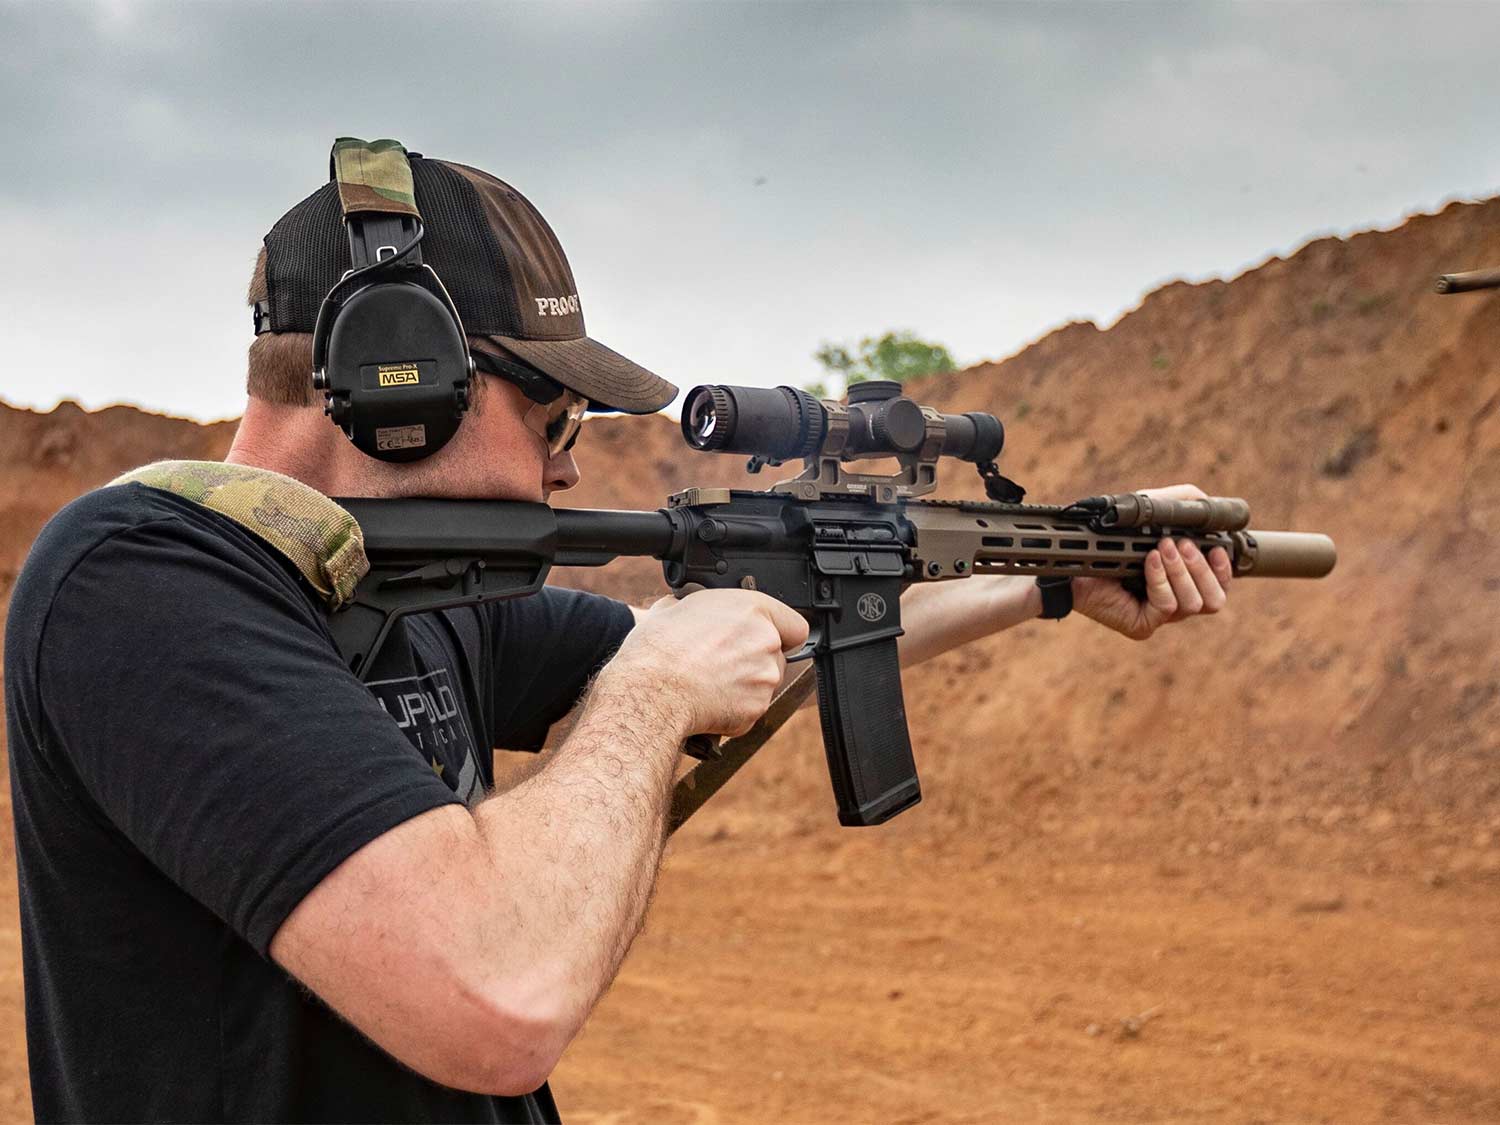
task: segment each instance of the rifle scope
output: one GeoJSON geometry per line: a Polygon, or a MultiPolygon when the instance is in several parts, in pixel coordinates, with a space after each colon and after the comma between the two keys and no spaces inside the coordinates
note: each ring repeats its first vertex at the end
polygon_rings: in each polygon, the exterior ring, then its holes
{"type": "Polygon", "coordinates": [[[820,400],[803,390],[788,386],[769,388],[722,385],[700,385],[687,394],[682,414],[682,431],[689,445],[701,451],[749,454],[777,462],[835,452],[847,460],[863,457],[921,454],[931,440],[936,447],[928,455],[938,453],[981,464],[996,460],[1005,442],[1002,422],[989,413],[938,414],[901,395],[900,383],[873,380],[851,386],[848,404],[820,400]]]}

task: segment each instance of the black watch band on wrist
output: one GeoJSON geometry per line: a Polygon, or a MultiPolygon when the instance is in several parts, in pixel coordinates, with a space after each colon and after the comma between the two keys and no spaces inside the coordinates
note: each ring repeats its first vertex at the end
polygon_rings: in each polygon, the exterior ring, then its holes
{"type": "Polygon", "coordinates": [[[1035,580],[1041,594],[1042,604],[1041,618],[1046,619],[1059,620],[1067,616],[1073,608],[1072,580],[1070,576],[1058,576],[1040,577],[1035,580]]]}

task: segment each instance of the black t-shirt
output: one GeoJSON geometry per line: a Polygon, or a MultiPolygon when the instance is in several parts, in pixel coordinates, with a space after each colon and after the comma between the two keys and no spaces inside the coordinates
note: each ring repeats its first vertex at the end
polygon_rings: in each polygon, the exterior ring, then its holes
{"type": "Polygon", "coordinates": [[[535,597],[414,617],[389,642],[369,687],[354,679],[337,654],[315,595],[286,559],[233,521],[164,491],[133,484],[94,491],[65,508],[39,535],[15,589],[6,630],[5,691],[20,889],[28,1040],[34,1109],[39,1120],[354,1120],[529,1121],[557,1115],[547,1087],[526,1098],[495,1098],[444,1088],[415,1074],[364,1038],[268,959],[270,939],[300,900],[354,850],[408,819],[441,805],[476,801],[492,783],[491,748],[535,749],[631,627],[628,607],[601,597],[551,588],[535,597]]]}

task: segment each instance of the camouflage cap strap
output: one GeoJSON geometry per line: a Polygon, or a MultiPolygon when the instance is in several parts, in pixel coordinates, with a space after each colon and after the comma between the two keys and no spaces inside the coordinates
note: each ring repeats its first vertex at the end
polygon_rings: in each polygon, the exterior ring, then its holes
{"type": "Polygon", "coordinates": [[[411,169],[404,146],[397,141],[389,139],[367,141],[343,136],[335,141],[330,154],[330,178],[337,182],[344,216],[365,212],[372,212],[420,217],[415,198],[411,169]]]}
{"type": "Polygon", "coordinates": [[[290,560],[331,609],[339,609],[351,600],[358,582],[369,570],[362,531],[353,517],[329,498],[296,479],[268,470],[210,461],[161,461],[138,468],[112,480],[111,485],[137,483],[167,491],[210,509],[238,523],[290,560]]]}

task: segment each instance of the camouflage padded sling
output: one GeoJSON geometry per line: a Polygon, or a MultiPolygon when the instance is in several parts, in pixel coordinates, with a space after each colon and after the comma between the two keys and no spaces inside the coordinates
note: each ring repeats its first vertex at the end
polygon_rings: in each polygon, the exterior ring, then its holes
{"type": "Polygon", "coordinates": [[[175,494],[235,521],[291,561],[332,611],[349,603],[359,582],[369,569],[362,531],[353,517],[329,498],[296,479],[264,469],[209,461],[158,461],[117,477],[110,485],[137,483],[175,494]]]}

